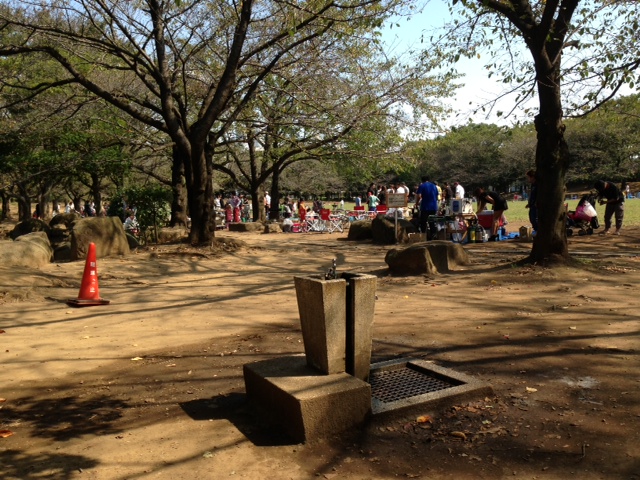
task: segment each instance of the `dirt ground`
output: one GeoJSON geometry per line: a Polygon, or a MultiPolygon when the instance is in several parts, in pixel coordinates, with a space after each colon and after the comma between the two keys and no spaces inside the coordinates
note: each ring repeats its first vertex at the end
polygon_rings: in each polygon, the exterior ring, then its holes
{"type": "Polygon", "coordinates": [[[574,265],[551,269],[513,264],[528,253],[532,244],[514,241],[467,245],[473,264],[445,275],[389,277],[383,258],[388,247],[346,241],[346,234],[247,234],[219,232],[229,250],[215,252],[176,245],[155,247],[121,258],[97,259],[100,293],[111,305],[74,309],[63,302],[77,296],[85,262],[53,264],[39,271],[0,270],[0,479],[216,479],[220,478],[279,479],[338,478],[361,479],[406,478],[439,479],[640,479],[640,351],[639,332],[640,228],[627,228],[621,237],[596,235],[570,238],[574,265]],[[395,417],[373,418],[362,428],[306,444],[293,444],[246,401],[241,366],[246,363],[303,351],[292,276],[320,273],[337,257],[339,270],[376,274],[378,278],[372,361],[410,356],[435,362],[490,383],[494,395],[432,411],[415,411],[395,417]],[[234,240],[244,241],[245,246],[234,252],[234,240]]]}

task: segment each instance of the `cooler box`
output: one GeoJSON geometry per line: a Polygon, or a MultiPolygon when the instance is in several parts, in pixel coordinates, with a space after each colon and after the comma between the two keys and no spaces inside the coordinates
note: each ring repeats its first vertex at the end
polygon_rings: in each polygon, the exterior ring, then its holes
{"type": "MultiPolygon", "coordinates": [[[[486,210],[477,214],[478,219],[478,223],[484,228],[489,230],[489,232],[491,231],[493,218],[493,210],[486,210]]],[[[501,218],[499,221],[499,226],[503,226],[503,221],[501,218]]]]}

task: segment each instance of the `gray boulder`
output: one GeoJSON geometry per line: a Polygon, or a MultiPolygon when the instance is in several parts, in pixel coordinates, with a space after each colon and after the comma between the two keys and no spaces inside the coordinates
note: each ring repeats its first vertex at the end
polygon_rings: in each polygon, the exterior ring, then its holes
{"type": "Polygon", "coordinates": [[[416,227],[411,223],[404,219],[398,219],[398,235],[396,240],[395,227],[395,219],[379,214],[371,221],[371,227],[373,242],[379,244],[385,244],[406,243],[408,240],[408,235],[417,231],[416,227]]]}
{"type": "Polygon", "coordinates": [[[181,226],[179,227],[170,227],[160,228],[158,231],[158,244],[176,243],[180,243],[186,240],[188,236],[188,231],[186,227],[181,226]]]}
{"type": "Polygon", "coordinates": [[[358,220],[351,223],[348,234],[347,240],[354,241],[368,240],[373,238],[372,227],[372,220],[358,220]]]}
{"type": "Polygon", "coordinates": [[[6,267],[24,267],[39,268],[52,262],[53,252],[47,234],[41,231],[26,234],[20,236],[13,242],[4,241],[0,243],[0,264],[6,267]]]}
{"type": "Polygon", "coordinates": [[[70,242],[68,241],[66,242],[57,244],[56,246],[52,245],[53,249],[54,249],[53,254],[53,262],[66,262],[70,261],[71,257],[71,249],[70,242]]]}
{"type": "Polygon", "coordinates": [[[17,223],[13,229],[9,234],[9,236],[12,240],[16,240],[19,236],[26,235],[33,232],[44,232],[48,235],[50,231],[50,228],[48,224],[42,220],[33,218],[17,223]]]}
{"type": "Polygon", "coordinates": [[[445,273],[458,267],[469,263],[469,259],[467,253],[460,244],[446,241],[433,241],[429,242],[417,243],[408,247],[389,250],[384,259],[392,273],[401,275],[432,274],[445,273]]]}
{"type": "Polygon", "coordinates": [[[74,222],[83,217],[76,213],[63,213],[53,217],[49,223],[50,229],[49,236],[54,252],[54,261],[70,261],[70,237],[74,222]]]}
{"type": "Polygon", "coordinates": [[[245,223],[241,222],[236,223],[232,223],[228,224],[228,230],[235,232],[264,232],[266,226],[261,222],[247,222],[245,223]]]}
{"type": "Polygon", "coordinates": [[[125,233],[130,250],[134,250],[138,248],[140,245],[140,243],[138,239],[129,233],[125,232],[125,233]]]}
{"type": "Polygon", "coordinates": [[[73,223],[81,218],[80,214],[76,213],[63,213],[55,216],[50,220],[49,225],[52,229],[53,228],[59,225],[64,225],[69,232],[72,228],[73,223]]]}
{"type": "Polygon", "coordinates": [[[88,217],[77,220],[73,225],[73,229],[71,233],[71,260],[85,260],[90,243],[96,244],[96,257],[100,258],[103,257],[129,254],[130,250],[126,236],[124,231],[123,224],[119,217],[88,217]]]}
{"type": "Polygon", "coordinates": [[[282,224],[276,223],[271,222],[266,224],[264,229],[264,233],[283,233],[283,229],[281,225],[282,224]]]}
{"type": "Polygon", "coordinates": [[[50,228],[49,234],[49,239],[54,250],[54,251],[60,246],[65,243],[69,243],[71,230],[63,223],[59,223],[50,228]]]}

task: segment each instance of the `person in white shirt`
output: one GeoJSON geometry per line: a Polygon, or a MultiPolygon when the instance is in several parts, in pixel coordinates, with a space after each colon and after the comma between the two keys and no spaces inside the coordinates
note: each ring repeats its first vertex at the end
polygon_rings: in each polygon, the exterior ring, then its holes
{"type": "Polygon", "coordinates": [[[129,216],[126,219],[123,226],[125,231],[133,235],[137,235],[139,231],[139,225],[135,216],[135,212],[130,212],[129,216]]]}
{"type": "Polygon", "coordinates": [[[267,220],[269,218],[269,214],[271,206],[271,196],[267,193],[265,193],[264,199],[264,203],[266,216],[267,220]]]}
{"type": "Polygon", "coordinates": [[[465,192],[464,188],[457,182],[454,183],[455,189],[455,197],[460,199],[464,198],[465,192]]]}
{"type": "MultiPolygon", "coordinates": [[[[395,193],[398,194],[404,194],[406,199],[408,196],[409,191],[404,182],[401,182],[397,184],[397,188],[395,189],[395,193]]],[[[397,208],[398,214],[398,218],[404,218],[406,217],[406,213],[404,208],[397,208]]],[[[394,214],[396,210],[396,209],[391,209],[387,212],[390,214],[394,214]]]]}

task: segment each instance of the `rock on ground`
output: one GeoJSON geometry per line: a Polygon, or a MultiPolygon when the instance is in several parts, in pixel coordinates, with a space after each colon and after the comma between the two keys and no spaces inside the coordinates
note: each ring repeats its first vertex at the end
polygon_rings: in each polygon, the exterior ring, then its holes
{"type": "Polygon", "coordinates": [[[4,266],[27,267],[39,268],[52,262],[53,252],[47,234],[43,231],[31,233],[17,237],[15,241],[11,242],[2,242],[2,247],[0,250],[0,263],[4,266]]]}
{"type": "Polygon", "coordinates": [[[71,260],[85,260],[90,243],[96,244],[96,256],[99,258],[118,255],[125,255],[130,253],[129,245],[124,230],[122,222],[119,217],[91,217],[80,219],[73,224],[73,230],[71,234],[71,260]]]}
{"type": "Polygon", "coordinates": [[[372,220],[358,220],[351,223],[348,234],[348,240],[353,241],[369,240],[373,238],[372,229],[372,220]]]}
{"type": "Polygon", "coordinates": [[[459,266],[469,264],[469,259],[467,253],[460,244],[444,241],[433,241],[414,244],[406,248],[401,248],[389,250],[384,259],[392,273],[408,275],[413,274],[430,274],[445,273],[459,266]]]}
{"type": "Polygon", "coordinates": [[[415,226],[410,222],[404,219],[398,219],[398,233],[396,238],[395,220],[389,217],[379,214],[372,220],[371,225],[372,236],[374,243],[383,244],[407,243],[410,233],[414,233],[417,231],[415,226]]]}

